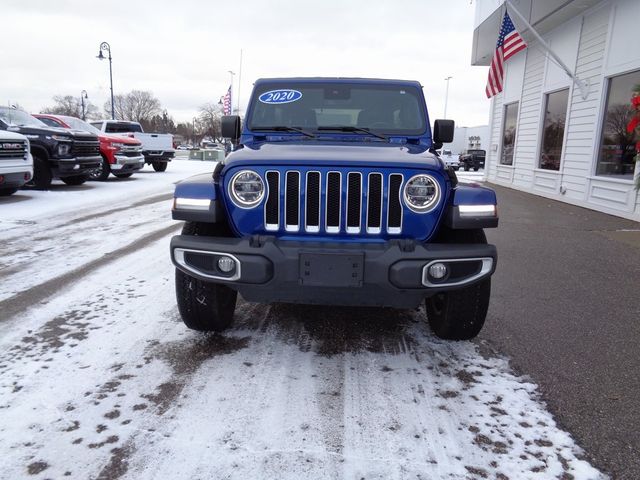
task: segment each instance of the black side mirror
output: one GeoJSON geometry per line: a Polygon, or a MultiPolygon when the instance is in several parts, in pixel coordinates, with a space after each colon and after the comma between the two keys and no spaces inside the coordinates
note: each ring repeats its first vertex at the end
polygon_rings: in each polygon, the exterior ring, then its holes
{"type": "Polygon", "coordinates": [[[235,115],[229,116],[223,116],[221,120],[221,132],[223,138],[229,138],[233,143],[237,143],[240,137],[241,133],[241,121],[239,116],[235,115]]]}
{"type": "Polygon", "coordinates": [[[433,145],[437,148],[441,148],[443,143],[448,143],[452,142],[454,137],[455,124],[456,123],[452,120],[439,119],[434,121],[433,140],[434,144],[440,144],[440,147],[433,145]]]}

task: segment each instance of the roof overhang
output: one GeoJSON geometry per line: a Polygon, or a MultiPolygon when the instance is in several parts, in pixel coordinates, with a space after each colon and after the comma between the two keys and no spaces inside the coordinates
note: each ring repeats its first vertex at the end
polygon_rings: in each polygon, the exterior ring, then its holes
{"type": "MultiPolygon", "coordinates": [[[[603,0],[514,0],[511,2],[541,36],[560,25],[580,15],[603,0]]],[[[505,9],[505,4],[503,3],[488,15],[484,13],[484,19],[474,28],[471,65],[477,66],[490,64],[494,52],[498,34],[505,9]]],[[[509,14],[519,32],[528,43],[533,37],[516,14],[509,14]]],[[[476,7],[477,11],[486,6],[481,4],[483,0],[478,0],[476,7]]]]}

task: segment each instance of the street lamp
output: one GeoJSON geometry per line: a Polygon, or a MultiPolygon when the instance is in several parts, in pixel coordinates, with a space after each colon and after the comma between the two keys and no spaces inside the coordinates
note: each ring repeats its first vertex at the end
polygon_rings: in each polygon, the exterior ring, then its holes
{"type": "Polygon", "coordinates": [[[445,80],[447,83],[445,97],[444,116],[445,120],[447,117],[447,105],[448,101],[449,85],[449,80],[454,77],[450,76],[449,76],[445,78],[445,80]]]}
{"type": "Polygon", "coordinates": [[[88,96],[86,90],[82,90],[81,93],[81,100],[82,116],[82,120],[84,121],[86,120],[85,115],[85,106],[84,99],[88,99],[88,96]]]}
{"type": "Polygon", "coordinates": [[[197,118],[193,117],[193,143],[195,147],[196,141],[196,119],[197,118]]]}
{"type": "Polygon", "coordinates": [[[106,42],[101,42],[99,49],[99,54],[96,58],[101,60],[106,59],[102,52],[107,50],[108,54],[109,65],[110,79],[111,103],[111,111],[112,119],[115,119],[114,102],[113,86],[112,71],[112,59],[110,45],[106,42]]]}

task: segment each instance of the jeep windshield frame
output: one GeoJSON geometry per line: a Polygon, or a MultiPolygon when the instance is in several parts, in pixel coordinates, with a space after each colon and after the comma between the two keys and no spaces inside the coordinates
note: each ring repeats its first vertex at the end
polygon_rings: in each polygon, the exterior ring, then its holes
{"type": "Polygon", "coordinates": [[[376,81],[341,79],[313,79],[309,80],[289,79],[256,82],[247,113],[246,125],[249,132],[283,131],[283,127],[294,127],[309,132],[334,136],[338,134],[361,137],[368,135],[384,139],[390,136],[403,137],[430,137],[430,128],[423,95],[418,82],[376,81]],[[284,100],[271,93],[294,91],[284,100]]]}

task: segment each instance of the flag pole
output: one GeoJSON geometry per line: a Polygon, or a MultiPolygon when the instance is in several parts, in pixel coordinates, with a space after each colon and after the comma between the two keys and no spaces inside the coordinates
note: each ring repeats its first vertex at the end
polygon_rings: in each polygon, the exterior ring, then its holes
{"type": "Polygon", "coordinates": [[[513,12],[524,25],[540,43],[546,51],[553,59],[565,72],[579,88],[583,100],[587,100],[589,93],[589,82],[578,78],[560,58],[552,51],[550,46],[529,23],[526,19],[513,5],[510,0],[505,0],[505,5],[509,7],[509,10],[513,12]]]}

